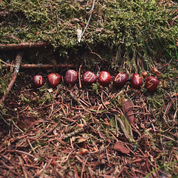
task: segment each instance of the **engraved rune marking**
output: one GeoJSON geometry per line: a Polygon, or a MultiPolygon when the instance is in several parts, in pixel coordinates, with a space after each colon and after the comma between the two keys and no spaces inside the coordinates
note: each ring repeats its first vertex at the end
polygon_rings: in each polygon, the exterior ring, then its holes
{"type": "Polygon", "coordinates": [[[42,84],[42,77],[40,76],[39,75],[37,80],[39,84],[42,84]]]}
{"type": "Polygon", "coordinates": [[[58,76],[54,75],[53,80],[53,84],[54,84],[57,77],[58,76]]]}
{"type": "Polygon", "coordinates": [[[75,73],[71,72],[71,82],[72,82],[74,74],[75,73]]]}
{"type": "Polygon", "coordinates": [[[90,79],[87,81],[91,81],[91,80],[94,76],[94,74],[89,72],[88,74],[87,72],[87,76],[86,74],[85,79],[90,79]]]}
{"type": "Polygon", "coordinates": [[[151,78],[148,82],[149,86],[146,88],[149,88],[153,85],[152,80],[151,78]]]}
{"type": "Polygon", "coordinates": [[[120,82],[122,80],[122,76],[124,76],[124,74],[118,74],[115,79],[115,81],[119,80],[120,82]]]}
{"type": "Polygon", "coordinates": [[[107,76],[107,73],[104,73],[104,76],[101,76],[102,80],[106,80],[107,76]]]}
{"type": "Polygon", "coordinates": [[[136,76],[136,81],[138,84],[141,77],[137,75],[136,76]]]}

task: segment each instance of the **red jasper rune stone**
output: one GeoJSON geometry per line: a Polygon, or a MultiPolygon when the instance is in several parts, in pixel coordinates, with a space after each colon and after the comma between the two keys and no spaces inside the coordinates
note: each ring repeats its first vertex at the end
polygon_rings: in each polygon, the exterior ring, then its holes
{"type": "Polygon", "coordinates": [[[41,87],[44,83],[44,78],[40,75],[35,75],[33,78],[33,83],[34,87],[39,88],[37,87],[41,87]]]}
{"type": "Polygon", "coordinates": [[[49,84],[52,86],[50,87],[54,87],[57,86],[60,82],[61,76],[57,73],[50,73],[52,74],[48,74],[48,78],[49,84]]]}
{"type": "Polygon", "coordinates": [[[113,81],[113,85],[116,87],[119,87],[120,88],[124,86],[126,84],[127,80],[127,75],[124,73],[119,73],[114,77],[113,81]]]}
{"type": "Polygon", "coordinates": [[[83,83],[87,85],[91,85],[92,83],[96,82],[97,78],[97,77],[94,73],[90,71],[86,71],[83,76],[83,80],[82,78],[83,83]]]}
{"type": "Polygon", "coordinates": [[[154,91],[157,87],[159,83],[157,79],[155,77],[151,76],[149,76],[146,80],[145,85],[148,91],[154,91]]]}
{"type": "Polygon", "coordinates": [[[136,89],[140,87],[142,84],[143,83],[142,80],[141,76],[137,73],[136,72],[133,76],[131,83],[131,86],[136,89]]]}
{"type": "Polygon", "coordinates": [[[102,71],[99,76],[99,81],[100,85],[104,86],[108,86],[110,84],[111,80],[111,75],[106,71],[102,71]]]}
{"type": "Polygon", "coordinates": [[[76,83],[77,79],[77,72],[74,70],[68,70],[66,73],[65,78],[64,79],[66,84],[69,84],[74,85],[76,83]]]}

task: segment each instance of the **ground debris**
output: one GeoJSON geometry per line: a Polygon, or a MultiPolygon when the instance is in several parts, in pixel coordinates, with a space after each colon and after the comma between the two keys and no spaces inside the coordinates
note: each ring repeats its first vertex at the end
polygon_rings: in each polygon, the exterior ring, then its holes
{"type": "MultiPolygon", "coordinates": [[[[148,175],[159,177],[163,176],[176,175],[177,171],[178,161],[177,156],[178,150],[177,133],[177,121],[173,116],[176,110],[175,105],[170,99],[166,100],[166,110],[161,109],[162,98],[157,94],[165,91],[160,89],[151,94],[141,89],[133,92],[127,85],[119,91],[111,87],[99,88],[97,92],[90,86],[81,86],[80,89],[78,83],[74,86],[67,86],[63,83],[54,88],[50,88],[47,83],[39,89],[34,89],[29,79],[31,74],[22,73],[15,82],[20,85],[15,85],[10,94],[5,101],[3,107],[7,109],[0,112],[0,116],[2,121],[0,125],[1,129],[0,164],[0,175],[3,176],[13,177],[21,175],[25,177],[40,177],[38,176],[63,177],[71,176],[76,177],[96,177],[100,176],[113,177],[145,177],[148,175]],[[166,120],[169,118],[169,124],[162,119],[163,114],[166,120]],[[155,110],[155,107],[160,108],[155,110]]],[[[175,102],[175,94],[171,94],[175,102]]],[[[84,70],[80,70],[81,76],[84,70]]],[[[167,89],[167,93],[172,92],[167,89]]],[[[44,71],[43,75],[46,75],[44,71]]]]}

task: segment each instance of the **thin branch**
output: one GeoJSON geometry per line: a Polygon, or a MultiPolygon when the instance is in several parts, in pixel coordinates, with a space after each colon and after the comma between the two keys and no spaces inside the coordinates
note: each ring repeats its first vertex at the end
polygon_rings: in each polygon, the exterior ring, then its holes
{"type": "Polygon", "coordinates": [[[35,43],[26,43],[12,44],[0,44],[0,50],[15,50],[28,48],[37,47],[44,47],[51,46],[49,43],[45,42],[39,42],[35,43]]]}
{"type": "Polygon", "coordinates": [[[14,72],[12,75],[12,78],[9,84],[5,93],[2,98],[1,97],[0,103],[3,103],[6,98],[8,95],[12,87],[16,80],[18,72],[19,72],[21,60],[22,60],[23,52],[19,52],[16,57],[15,61],[16,61],[14,72]]]}
{"type": "MultiPolygon", "coordinates": [[[[75,65],[73,64],[58,64],[54,65],[48,64],[21,64],[20,67],[23,68],[39,68],[37,69],[46,68],[75,68],[75,65]]],[[[6,64],[1,65],[2,68],[7,68],[13,66],[14,66],[14,65],[6,63],[6,64]]],[[[2,63],[2,60],[1,61],[2,63]]]]}
{"type": "Polygon", "coordinates": [[[91,19],[92,14],[94,7],[95,0],[93,0],[92,7],[89,13],[90,15],[87,23],[83,31],[81,37],[80,35],[80,39],[78,39],[79,43],[81,40],[81,39],[83,36],[88,26],[91,19]]]}
{"type": "Polygon", "coordinates": [[[78,74],[79,82],[79,88],[82,88],[81,79],[81,69],[83,64],[81,64],[79,68],[79,76],[78,74]]]}
{"type": "Polygon", "coordinates": [[[46,64],[22,64],[21,67],[24,68],[75,68],[75,65],[71,64],[58,64],[54,65],[46,64]]]}
{"type": "Polygon", "coordinates": [[[0,161],[0,162],[5,168],[11,170],[9,171],[18,176],[20,175],[12,169],[13,168],[7,165],[1,160],[0,161]]]}

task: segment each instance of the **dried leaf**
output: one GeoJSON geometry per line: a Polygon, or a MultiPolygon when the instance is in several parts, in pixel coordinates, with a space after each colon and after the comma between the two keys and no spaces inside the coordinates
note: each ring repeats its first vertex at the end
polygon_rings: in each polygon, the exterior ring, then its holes
{"type": "Polygon", "coordinates": [[[77,126],[81,128],[84,127],[84,124],[78,124],[77,126]]]}
{"type": "Polygon", "coordinates": [[[89,153],[89,150],[84,148],[83,148],[79,151],[79,155],[80,153],[81,155],[89,153]]]}
{"type": "Polygon", "coordinates": [[[126,117],[123,115],[120,116],[122,117],[118,117],[116,114],[115,116],[118,121],[119,121],[121,128],[124,133],[125,137],[130,141],[128,142],[135,142],[135,140],[134,140],[131,126],[128,121],[126,117]]]}
{"type": "Polygon", "coordinates": [[[22,117],[24,118],[20,118],[17,120],[17,124],[19,128],[23,130],[26,129],[30,128],[35,122],[35,119],[31,117],[27,118],[29,117],[22,117]]]}
{"type": "Polygon", "coordinates": [[[142,129],[145,129],[145,126],[141,121],[140,126],[142,129]]]}
{"type": "Polygon", "coordinates": [[[51,88],[46,90],[50,93],[54,92],[53,91],[53,88],[51,88]]]}
{"type": "Polygon", "coordinates": [[[155,66],[152,70],[152,72],[156,74],[160,74],[160,73],[156,67],[155,66]]]}
{"type": "Polygon", "coordinates": [[[123,153],[126,154],[130,153],[130,150],[124,146],[122,142],[118,141],[120,142],[118,142],[114,145],[114,149],[123,153]]]}
{"type": "Polygon", "coordinates": [[[125,99],[123,107],[123,112],[126,117],[131,125],[134,125],[135,117],[134,116],[134,112],[132,110],[133,106],[134,106],[132,102],[133,101],[128,100],[130,99],[125,99]]]}
{"type": "Polygon", "coordinates": [[[87,138],[83,137],[79,137],[81,138],[78,138],[77,142],[80,143],[87,141],[87,138]]]}
{"type": "Polygon", "coordinates": [[[153,73],[157,75],[157,77],[160,77],[161,75],[160,76],[161,72],[159,71],[158,70],[155,66],[152,70],[153,73]]]}
{"type": "Polygon", "coordinates": [[[146,72],[142,72],[142,76],[145,77],[147,77],[148,73],[149,72],[144,71],[146,72]]]}
{"type": "Polygon", "coordinates": [[[110,103],[111,102],[107,101],[103,104],[105,105],[109,105],[110,103]]]}
{"type": "Polygon", "coordinates": [[[56,161],[54,160],[52,160],[51,163],[52,166],[55,166],[56,165],[56,161]]]}
{"type": "Polygon", "coordinates": [[[53,132],[53,133],[56,137],[58,134],[56,129],[54,129],[53,132]]]}

